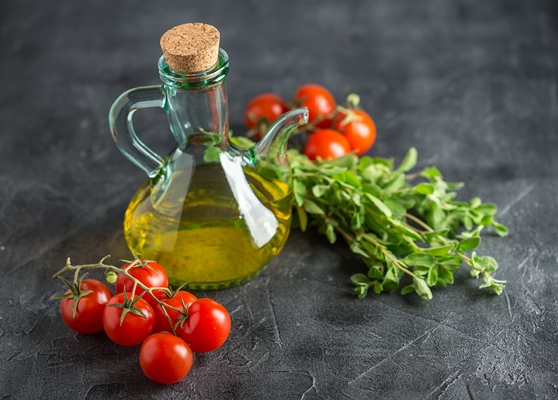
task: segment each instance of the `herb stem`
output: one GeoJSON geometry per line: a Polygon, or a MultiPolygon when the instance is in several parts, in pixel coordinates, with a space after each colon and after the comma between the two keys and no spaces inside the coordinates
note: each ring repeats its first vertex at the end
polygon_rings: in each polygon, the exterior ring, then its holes
{"type": "Polygon", "coordinates": [[[425,223],[421,220],[413,215],[409,213],[406,213],[405,216],[406,218],[410,219],[422,227],[427,231],[429,232],[433,232],[434,231],[429,225],[425,223]]]}
{"type": "MultiPolygon", "coordinates": [[[[361,237],[366,240],[372,244],[378,249],[399,269],[413,278],[417,278],[417,276],[410,271],[404,267],[400,265],[399,261],[383,246],[367,234],[365,234],[361,237]]],[[[338,226],[335,226],[335,230],[339,232],[345,239],[350,245],[357,240],[345,231],[345,230],[338,226]]],[[[323,216],[326,221],[331,222],[330,218],[323,216]]]]}
{"type": "Polygon", "coordinates": [[[335,181],[329,177],[325,176],[326,175],[321,175],[317,173],[296,173],[292,176],[297,178],[300,177],[312,177],[320,179],[323,179],[329,182],[330,183],[334,183],[335,181]]]}
{"type": "Polygon", "coordinates": [[[414,278],[418,278],[418,277],[406,268],[402,266],[399,262],[385,247],[381,245],[375,240],[370,236],[366,234],[365,234],[361,237],[372,244],[377,248],[399,269],[403,272],[414,278]]]}
{"type": "MultiPolygon", "coordinates": [[[[389,218],[384,215],[380,214],[376,212],[372,209],[370,207],[364,206],[365,210],[375,217],[377,219],[381,219],[388,222],[391,222],[389,218]]],[[[419,229],[408,224],[404,222],[401,222],[401,226],[402,225],[406,228],[412,230],[418,234],[424,239],[424,232],[419,229]]],[[[395,229],[397,229],[397,225],[394,225],[395,229]]],[[[416,246],[413,241],[412,244],[416,246]]],[[[423,221],[418,220],[421,222],[423,221]]]]}
{"type": "Polygon", "coordinates": [[[405,179],[408,180],[412,180],[418,178],[422,176],[422,173],[420,172],[415,172],[417,173],[407,174],[405,175],[405,179]]]}
{"type": "MultiPolygon", "coordinates": [[[[418,218],[411,214],[407,213],[405,215],[406,218],[410,219],[422,227],[426,230],[430,232],[435,231],[431,227],[418,218]]],[[[469,257],[466,256],[460,252],[455,253],[467,264],[471,267],[476,269],[481,270],[472,263],[469,257]]],[[[447,245],[446,239],[440,235],[438,235],[434,238],[442,245],[447,245]]],[[[421,249],[418,251],[422,251],[423,249],[419,247],[413,242],[415,249],[421,249]]]]}

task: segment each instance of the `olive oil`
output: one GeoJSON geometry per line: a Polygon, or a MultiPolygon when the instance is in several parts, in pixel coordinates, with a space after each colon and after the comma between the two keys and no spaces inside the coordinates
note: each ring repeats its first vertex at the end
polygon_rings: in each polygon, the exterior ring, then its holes
{"type": "Polygon", "coordinates": [[[171,174],[162,184],[154,185],[150,179],[141,187],[130,203],[125,215],[124,230],[128,246],[136,257],[158,261],[166,270],[170,283],[176,286],[185,283],[189,289],[216,289],[240,284],[258,274],[265,268],[271,259],[281,251],[289,235],[292,204],[292,192],[287,183],[264,178],[246,169],[224,166],[219,163],[199,165],[192,169],[181,169],[171,174]]]}

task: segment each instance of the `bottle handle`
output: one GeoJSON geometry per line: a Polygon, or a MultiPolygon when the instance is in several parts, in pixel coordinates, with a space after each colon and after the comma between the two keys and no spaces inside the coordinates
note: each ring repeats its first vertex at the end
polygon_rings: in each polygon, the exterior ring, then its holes
{"type": "Polygon", "coordinates": [[[160,169],[163,165],[163,159],[140,140],[136,134],[133,126],[132,119],[133,113],[138,109],[156,107],[164,108],[166,97],[162,86],[158,85],[134,88],[122,93],[113,104],[109,113],[109,123],[112,135],[117,147],[127,159],[140,168],[151,178],[155,177],[160,169]]]}

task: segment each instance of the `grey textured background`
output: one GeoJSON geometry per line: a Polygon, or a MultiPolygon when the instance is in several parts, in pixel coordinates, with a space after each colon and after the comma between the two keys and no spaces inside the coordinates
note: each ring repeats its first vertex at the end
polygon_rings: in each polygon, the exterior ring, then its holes
{"type": "MultiPolygon", "coordinates": [[[[0,398],[27,399],[189,398],[228,399],[396,398],[401,399],[525,399],[558,397],[557,288],[558,106],[558,7],[555,1],[486,0],[370,1],[165,1],[2,1],[0,8],[0,398]],[[509,227],[511,235],[503,240],[487,234],[480,250],[497,258],[501,266],[496,277],[509,280],[505,293],[499,297],[477,290],[478,282],[470,279],[466,270],[458,272],[455,285],[435,292],[432,302],[394,293],[357,300],[350,295],[349,275],[364,267],[342,244],[332,246],[315,233],[294,232],[283,252],[260,277],[241,287],[203,294],[224,303],[231,313],[233,326],[229,341],[216,353],[197,356],[189,377],[174,386],[159,386],[143,377],[137,360],[139,349],[119,347],[102,335],[75,335],[62,324],[56,303],[48,300],[63,288],[49,278],[71,256],[74,263],[94,262],[110,252],[114,259],[129,257],[120,228],[124,209],[145,176],[119,154],[110,137],[106,117],[113,100],[126,88],[157,83],[158,38],[171,26],[194,20],[217,25],[232,63],[228,83],[232,128],[243,132],[242,110],[252,96],[271,89],[288,99],[298,85],[308,82],[324,84],[340,102],[349,91],[357,92],[378,126],[378,141],[369,154],[402,158],[411,144],[419,149],[419,166],[437,165],[448,180],[467,182],[460,195],[463,200],[478,195],[501,206],[497,218],[509,227]]],[[[136,126],[144,140],[164,154],[173,144],[162,112],[148,110],[137,113],[136,126]]]]}

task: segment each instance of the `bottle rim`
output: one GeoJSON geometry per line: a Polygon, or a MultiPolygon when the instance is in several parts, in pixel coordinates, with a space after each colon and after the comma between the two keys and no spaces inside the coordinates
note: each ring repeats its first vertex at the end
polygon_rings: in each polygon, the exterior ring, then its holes
{"type": "Polygon", "coordinates": [[[159,73],[162,81],[166,84],[182,87],[199,87],[213,85],[224,80],[228,72],[229,66],[229,60],[228,55],[223,49],[219,48],[218,61],[215,65],[205,70],[192,73],[185,73],[174,70],[168,64],[164,55],[161,56],[158,62],[159,73]]]}

